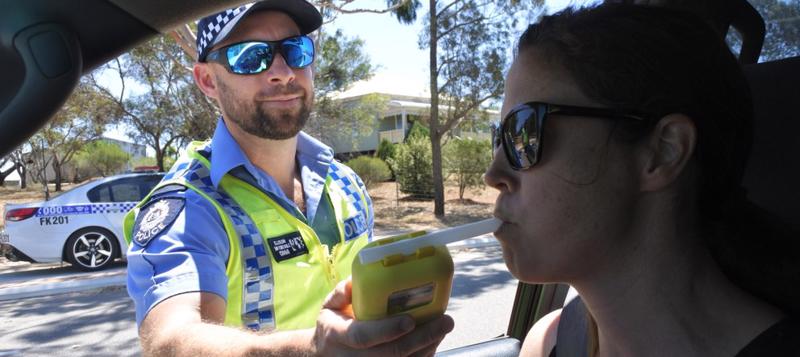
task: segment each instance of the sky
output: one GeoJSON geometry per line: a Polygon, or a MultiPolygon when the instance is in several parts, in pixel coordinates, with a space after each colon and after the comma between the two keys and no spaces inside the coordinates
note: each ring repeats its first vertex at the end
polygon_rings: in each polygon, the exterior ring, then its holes
{"type": "MultiPolygon", "coordinates": [[[[357,36],[363,40],[365,52],[369,55],[373,64],[379,66],[376,74],[393,79],[400,79],[424,87],[428,87],[428,49],[419,49],[418,44],[419,33],[422,29],[422,21],[421,16],[425,16],[427,12],[427,1],[423,1],[425,7],[419,11],[417,21],[410,25],[402,25],[393,17],[388,14],[378,14],[364,13],[343,15],[327,26],[340,29],[348,37],[357,36]]],[[[557,11],[572,3],[582,4],[588,0],[546,0],[545,4],[548,14],[557,11]]],[[[380,8],[385,7],[385,0],[362,0],[353,3],[361,8],[380,8]]]]}
{"type": "MultiPolygon", "coordinates": [[[[340,28],[346,36],[351,37],[357,36],[364,41],[364,52],[368,54],[372,62],[377,68],[375,75],[376,79],[384,80],[400,87],[411,88],[420,88],[420,92],[428,88],[428,54],[427,49],[419,49],[417,42],[422,28],[422,18],[427,12],[427,2],[423,1],[424,7],[419,10],[417,21],[410,25],[400,24],[395,18],[388,14],[378,14],[364,13],[341,15],[334,22],[325,25],[332,30],[340,28]]],[[[548,14],[562,9],[569,4],[581,4],[592,0],[545,0],[548,14]]],[[[385,0],[360,0],[354,2],[350,8],[368,8],[379,9],[385,7],[385,0]]],[[[120,140],[132,141],[126,136],[124,128],[110,128],[104,136],[120,140]]],[[[101,76],[100,81],[115,91],[119,90],[118,78],[115,82],[114,76],[101,76]]],[[[148,148],[148,155],[154,155],[152,151],[148,148]]],[[[16,173],[8,179],[16,179],[16,173]]]]}

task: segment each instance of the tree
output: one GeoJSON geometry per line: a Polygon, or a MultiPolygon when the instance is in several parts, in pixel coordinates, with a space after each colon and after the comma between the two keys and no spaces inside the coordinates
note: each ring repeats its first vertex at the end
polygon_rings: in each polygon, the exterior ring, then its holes
{"type": "Polygon", "coordinates": [[[491,161],[491,143],[488,141],[479,141],[471,139],[456,139],[448,142],[444,149],[444,157],[443,155],[444,167],[448,175],[454,175],[459,187],[459,199],[463,200],[464,192],[469,188],[483,188],[482,174],[487,170],[491,161]]]}
{"type": "Polygon", "coordinates": [[[100,137],[106,125],[112,123],[118,114],[115,106],[100,93],[86,80],[82,80],[64,105],[48,123],[34,136],[29,141],[33,154],[48,157],[41,160],[41,164],[37,169],[37,175],[46,186],[47,180],[45,176],[47,167],[51,166],[54,172],[55,191],[62,191],[63,168],[85,144],[100,137]]]}
{"type": "MultiPolygon", "coordinates": [[[[478,111],[485,102],[502,94],[503,86],[503,69],[507,66],[509,49],[512,44],[511,30],[516,26],[517,18],[528,19],[528,10],[544,5],[542,0],[524,2],[517,0],[429,0],[428,16],[425,20],[425,29],[420,35],[419,48],[429,48],[429,62],[431,105],[428,123],[432,153],[432,176],[434,187],[434,215],[444,216],[444,190],[442,168],[442,138],[465,118],[478,111]],[[440,111],[440,105],[446,109],[440,111]]],[[[398,9],[394,14],[401,23],[412,23],[416,18],[416,12],[421,6],[420,0],[413,0],[412,3],[398,9]]],[[[387,4],[394,4],[399,0],[387,0],[387,4]]]]}
{"type": "Polygon", "coordinates": [[[388,103],[388,97],[378,94],[371,94],[348,100],[339,99],[336,95],[348,89],[353,83],[371,78],[375,68],[371,65],[369,57],[363,51],[363,41],[358,38],[348,38],[339,29],[332,35],[326,35],[321,29],[318,33],[317,45],[319,49],[319,56],[315,59],[314,72],[314,90],[316,99],[313,117],[309,122],[305,130],[325,142],[346,138],[354,143],[357,139],[371,134],[377,117],[385,111],[388,103]]]}
{"type": "Polygon", "coordinates": [[[10,154],[0,159],[0,187],[5,186],[5,179],[17,169],[17,166],[10,154]],[[6,165],[11,164],[10,167],[6,165]]]}
{"type": "Polygon", "coordinates": [[[19,147],[12,151],[10,155],[16,166],[18,174],[20,178],[20,189],[27,189],[27,176],[28,166],[32,161],[23,151],[23,146],[19,147]]]}
{"type": "Polygon", "coordinates": [[[131,129],[127,134],[132,138],[147,145],[155,151],[157,164],[162,172],[165,167],[165,156],[176,146],[180,146],[191,140],[209,138],[213,132],[218,111],[215,105],[211,102],[196,88],[190,69],[190,59],[178,43],[168,36],[159,36],[109,63],[104,69],[112,72],[118,77],[122,88],[119,95],[115,95],[110,89],[98,83],[95,77],[91,77],[93,85],[108,99],[114,102],[122,114],[123,120],[131,129]],[[126,91],[131,81],[146,89],[144,93],[127,95],[126,91]]]}
{"type": "Polygon", "coordinates": [[[398,184],[401,191],[414,197],[421,198],[433,198],[433,185],[431,165],[431,147],[430,142],[427,137],[421,136],[410,136],[405,143],[397,145],[394,159],[390,159],[389,163],[395,173],[398,184]]]}
{"type": "Polygon", "coordinates": [[[116,144],[101,140],[96,140],[85,146],[76,156],[77,170],[85,176],[99,175],[105,177],[121,171],[125,166],[130,156],[116,144]]]}

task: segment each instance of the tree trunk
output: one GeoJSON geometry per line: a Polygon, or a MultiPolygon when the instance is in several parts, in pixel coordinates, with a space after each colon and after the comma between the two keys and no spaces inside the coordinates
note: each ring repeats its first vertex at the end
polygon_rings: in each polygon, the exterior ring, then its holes
{"type": "Polygon", "coordinates": [[[27,168],[23,165],[19,165],[18,168],[18,173],[20,177],[20,188],[22,189],[26,189],[27,187],[27,168]]]}
{"type": "Polygon", "coordinates": [[[161,148],[156,148],[156,161],[160,172],[164,172],[164,150],[160,149],[161,148]]]}
{"type": "Polygon", "coordinates": [[[442,171],[441,148],[441,135],[439,127],[439,119],[438,74],[438,64],[437,57],[438,37],[437,8],[436,6],[437,0],[430,0],[429,5],[430,20],[429,53],[430,88],[431,94],[430,124],[429,122],[432,153],[432,177],[434,188],[434,215],[441,218],[445,213],[444,189],[442,171]]]}
{"type": "Polygon", "coordinates": [[[62,190],[61,179],[62,181],[62,165],[60,161],[56,158],[54,156],[52,164],[54,169],[55,181],[55,192],[61,192],[62,190]]]}
{"type": "Polygon", "coordinates": [[[17,165],[15,162],[10,168],[6,170],[0,171],[0,187],[4,187],[5,185],[4,183],[6,178],[17,169],[17,165]]]}

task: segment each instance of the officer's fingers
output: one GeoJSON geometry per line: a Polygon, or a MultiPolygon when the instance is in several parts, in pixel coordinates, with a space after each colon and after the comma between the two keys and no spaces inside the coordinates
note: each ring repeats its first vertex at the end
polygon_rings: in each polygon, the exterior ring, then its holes
{"type": "Polygon", "coordinates": [[[394,356],[406,356],[429,355],[430,352],[434,352],[446,334],[453,330],[454,324],[453,320],[449,315],[445,315],[419,326],[412,332],[392,343],[394,346],[392,352],[394,356]]]}
{"type": "Polygon", "coordinates": [[[415,352],[408,356],[411,357],[429,357],[434,356],[438,347],[441,342],[441,340],[438,341],[429,345],[421,350],[415,352]]]}
{"type": "Polygon", "coordinates": [[[367,321],[353,321],[348,328],[344,337],[343,343],[348,346],[355,349],[366,349],[396,340],[412,331],[415,325],[413,319],[405,314],[379,320],[367,321]]]}
{"type": "Polygon", "coordinates": [[[338,310],[346,309],[351,303],[351,295],[352,293],[351,280],[348,276],[348,278],[340,282],[331,293],[327,296],[325,301],[323,304],[323,308],[338,310]]]}
{"type": "Polygon", "coordinates": [[[336,351],[346,346],[342,341],[346,340],[347,330],[354,320],[350,317],[342,314],[335,310],[325,308],[321,310],[318,316],[314,338],[314,343],[317,350],[317,354],[322,355],[339,355],[333,351],[336,351]]]}

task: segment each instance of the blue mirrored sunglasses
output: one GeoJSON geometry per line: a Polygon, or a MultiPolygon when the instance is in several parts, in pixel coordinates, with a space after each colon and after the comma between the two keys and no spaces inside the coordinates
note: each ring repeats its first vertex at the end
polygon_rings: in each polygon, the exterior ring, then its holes
{"type": "Polygon", "coordinates": [[[274,60],[276,52],[280,54],[288,66],[295,69],[305,68],[313,63],[315,53],[313,41],[308,36],[303,35],[284,39],[279,41],[248,41],[232,44],[212,51],[206,56],[206,61],[220,63],[231,73],[247,75],[260,73],[269,69],[274,60]]]}

